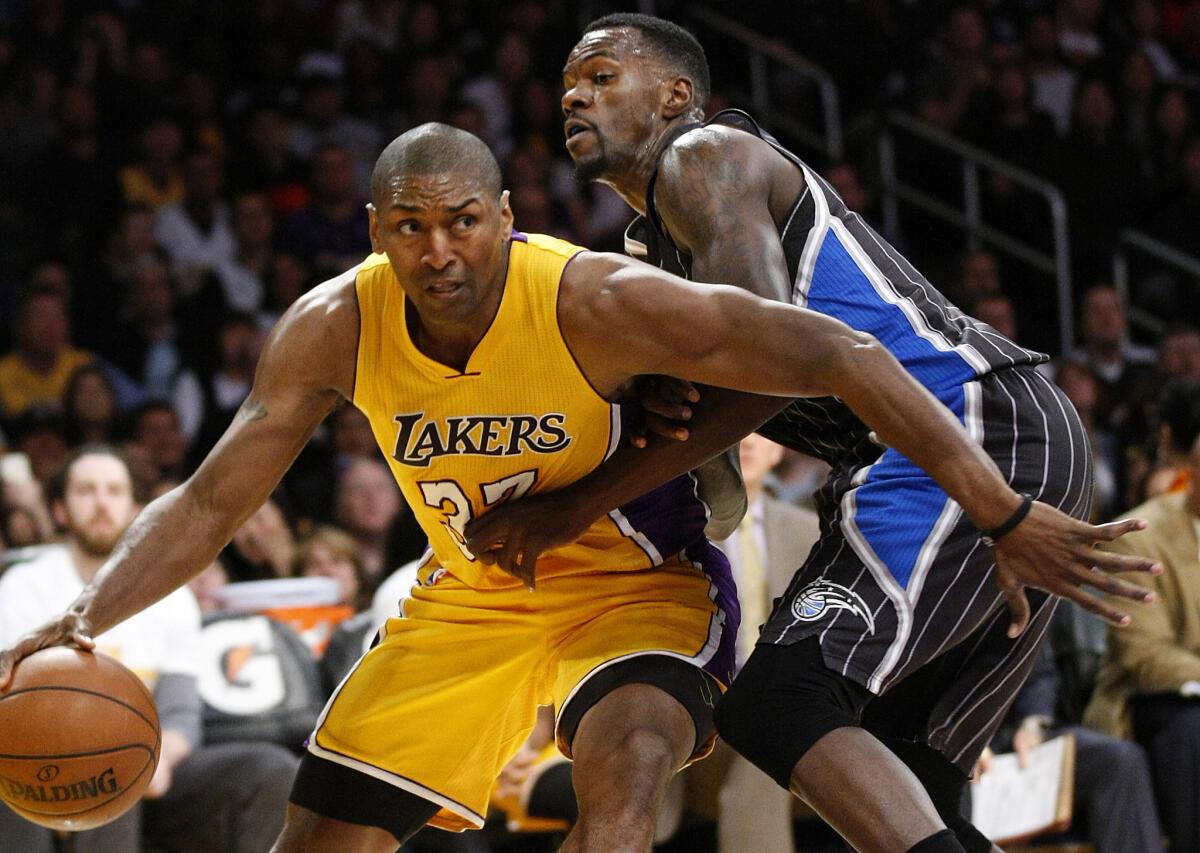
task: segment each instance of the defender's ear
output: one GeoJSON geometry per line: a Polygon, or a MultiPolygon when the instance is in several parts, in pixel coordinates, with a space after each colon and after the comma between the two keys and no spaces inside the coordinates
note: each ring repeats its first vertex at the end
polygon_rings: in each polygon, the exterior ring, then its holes
{"type": "Polygon", "coordinates": [[[695,95],[693,81],[684,75],[666,82],[662,105],[663,117],[669,120],[673,119],[690,111],[695,107],[695,95]]]}

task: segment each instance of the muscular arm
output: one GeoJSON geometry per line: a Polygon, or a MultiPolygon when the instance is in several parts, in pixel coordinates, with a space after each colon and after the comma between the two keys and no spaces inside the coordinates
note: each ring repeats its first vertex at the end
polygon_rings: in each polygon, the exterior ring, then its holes
{"type": "MultiPolygon", "coordinates": [[[[780,210],[787,210],[803,189],[803,175],[766,144],[748,134],[727,128],[709,127],[686,133],[664,155],[656,182],[655,199],[659,216],[675,243],[690,253],[694,280],[734,285],[764,298],[790,303],[791,284],[777,224],[780,210]]],[[[705,462],[762,425],[789,404],[789,399],[710,387],[701,389],[700,399],[692,405],[686,442],[651,437],[644,450],[622,445],[610,459],[571,491],[586,502],[593,517],[600,515],[705,462]]]]}
{"type": "Polygon", "coordinates": [[[150,504],[133,523],[109,559],[70,608],[94,636],[170,593],[208,565],[242,522],[263,503],[326,414],[352,390],[359,321],[352,286],[331,282],[307,294],[281,319],[263,351],[252,390],[222,438],[188,481],[150,504]]]}

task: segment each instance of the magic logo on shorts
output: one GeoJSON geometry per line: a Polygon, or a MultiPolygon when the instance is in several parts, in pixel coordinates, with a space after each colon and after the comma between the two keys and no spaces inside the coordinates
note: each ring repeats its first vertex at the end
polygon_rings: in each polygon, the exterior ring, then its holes
{"type": "Polygon", "coordinates": [[[817,580],[803,588],[793,601],[791,606],[792,614],[798,621],[816,622],[832,609],[848,610],[858,616],[866,623],[869,633],[874,634],[875,628],[873,616],[863,600],[858,594],[843,586],[826,580],[817,580]]]}
{"type": "Polygon", "coordinates": [[[485,416],[477,415],[427,420],[423,411],[409,414],[396,414],[393,419],[398,425],[393,457],[402,464],[426,468],[432,460],[449,455],[472,455],[496,457],[515,456],[527,451],[542,454],[554,453],[567,447],[572,440],[565,428],[566,416],[563,412],[534,415],[485,416]]]}

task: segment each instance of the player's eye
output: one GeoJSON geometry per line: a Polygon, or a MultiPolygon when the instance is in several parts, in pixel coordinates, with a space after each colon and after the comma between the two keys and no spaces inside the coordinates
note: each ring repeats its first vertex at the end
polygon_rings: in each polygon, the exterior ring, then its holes
{"type": "Polygon", "coordinates": [[[461,230],[468,230],[474,227],[477,222],[476,217],[469,215],[458,217],[455,224],[461,230]]]}
{"type": "Polygon", "coordinates": [[[594,82],[598,85],[605,85],[610,82],[615,78],[615,74],[608,72],[597,72],[593,78],[594,82]]]}
{"type": "Polygon", "coordinates": [[[397,225],[396,230],[400,233],[406,235],[416,234],[419,229],[417,223],[411,220],[404,220],[397,225]]]}

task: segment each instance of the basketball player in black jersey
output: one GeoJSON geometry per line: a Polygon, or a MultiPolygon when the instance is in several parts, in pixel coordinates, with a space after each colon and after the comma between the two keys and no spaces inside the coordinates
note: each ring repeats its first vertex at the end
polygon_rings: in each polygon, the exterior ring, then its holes
{"type": "MultiPolygon", "coordinates": [[[[650,406],[664,434],[689,440],[620,452],[604,467],[565,491],[520,502],[478,520],[467,532],[476,554],[504,545],[493,558],[515,573],[545,548],[571,539],[594,517],[720,451],[750,429],[829,462],[834,470],[818,497],[824,533],[763,629],[758,647],[718,709],[718,730],[733,746],[810,804],[858,850],[885,853],[992,850],[992,844],[957,813],[967,774],[1026,675],[1059,595],[1121,625],[1129,617],[1081,589],[1083,583],[1132,600],[1145,600],[1142,591],[1096,570],[1081,552],[1050,560],[1031,558],[1046,541],[1088,513],[1092,459],[1085,434],[1069,402],[1032,367],[1047,357],[1021,348],[949,304],[911,265],[842,203],[827,183],[740,112],[727,111],[702,122],[710,82],[703,50],[685,30],[657,18],[621,14],[589,25],[564,67],[565,143],[581,178],[608,183],[641,215],[627,232],[626,249],[653,264],[694,280],[730,284],[833,316],[874,336],[961,421],[1024,498],[969,518],[924,472],[882,442],[836,397],[792,401],[679,386],[650,406]]],[[[754,347],[755,329],[746,329],[746,346],[754,347]]]]}

